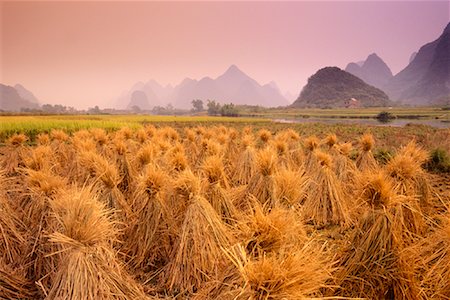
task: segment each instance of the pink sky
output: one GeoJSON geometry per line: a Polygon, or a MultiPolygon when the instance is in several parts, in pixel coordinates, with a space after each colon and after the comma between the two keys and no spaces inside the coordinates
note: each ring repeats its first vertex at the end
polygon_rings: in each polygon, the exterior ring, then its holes
{"type": "Polygon", "coordinates": [[[138,81],[146,81],[153,78],[163,84],[177,84],[185,77],[200,79],[205,76],[217,77],[233,63],[261,84],[275,80],[282,90],[298,95],[306,80],[321,67],[334,65],[344,68],[348,62],[362,60],[375,51],[389,66],[395,74],[406,66],[411,53],[418,50],[420,46],[437,38],[449,21],[449,2],[414,1],[404,2],[333,1],[329,2],[189,2],[112,2],[108,1],[86,2],[28,2],[2,1],[0,7],[1,16],[0,57],[0,83],[12,85],[19,82],[30,90],[44,103],[58,103],[83,108],[97,104],[105,106],[138,81]]]}

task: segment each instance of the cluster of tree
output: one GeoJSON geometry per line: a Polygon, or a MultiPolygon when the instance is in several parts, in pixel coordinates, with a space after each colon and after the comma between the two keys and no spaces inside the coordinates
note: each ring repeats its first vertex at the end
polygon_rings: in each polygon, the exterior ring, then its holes
{"type": "MultiPolygon", "coordinates": [[[[208,100],[206,105],[207,109],[207,114],[213,116],[231,116],[235,117],[239,115],[239,109],[233,103],[227,104],[222,105],[214,100],[208,100]]],[[[199,112],[204,111],[204,108],[203,101],[199,99],[194,99],[196,100],[192,100],[192,105],[193,107],[191,111],[194,112],[199,112]]]]}

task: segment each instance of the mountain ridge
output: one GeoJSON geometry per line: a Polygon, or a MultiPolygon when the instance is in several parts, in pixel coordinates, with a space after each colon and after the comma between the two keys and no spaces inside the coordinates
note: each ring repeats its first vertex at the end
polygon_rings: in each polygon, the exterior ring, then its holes
{"type": "Polygon", "coordinates": [[[136,83],[130,90],[126,92],[118,99],[118,103],[122,106],[130,107],[131,96],[134,91],[139,90],[149,94],[147,96],[150,107],[171,104],[176,108],[189,109],[192,107],[191,100],[198,99],[205,101],[210,99],[220,103],[233,103],[237,105],[259,105],[268,107],[271,106],[284,106],[290,103],[282,94],[277,84],[273,81],[263,85],[259,83],[233,64],[222,74],[214,78],[206,76],[198,80],[187,78],[183,79],[179,84],[173,87],[168,85],[164,87],[152,79],[149,82],[140,84],[136,83]],[[152,94],[157,95],[154,98],[152,94]]]}

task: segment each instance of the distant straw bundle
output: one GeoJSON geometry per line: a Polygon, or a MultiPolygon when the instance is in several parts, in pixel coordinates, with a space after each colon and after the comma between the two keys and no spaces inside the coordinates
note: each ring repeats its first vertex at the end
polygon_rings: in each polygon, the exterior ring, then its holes
{"type": "Polygon", "coordinates": [[[315,155],[313,154],[318,150],[319,144],[320,142],[318,138],[314,136],[307,137],[309,138],[304,139],[304,146],[303,144],[305,154],[304,163],[305,171],[309,174],[315,170],[319,166],[315,155]]]}
{"type": "Polygon", "coordinates": [[[260,129],[257,134],[259,138],[261,143],[260,144],[261,147],[265,146],[271,138],[272,137],[272,133],[269,130],[265,129],[260,129]]]}
{"type": "Polygon", "coordinates": [[[51,146],[38,146],[32,150],[31,149],[31,153],[24,158],[24,163],[26,167],[37,171],[40,170],[45,169],[49,169],[56,163],[53,158],[51,146]]]}
{"type": "Polygon", "coordinates": [[[361,171],[374,171],[378,168],[378,164],[375,159],[373,155],[372,149],[373,149],[375,143],[374,139],[372,135],[366,132],[359,140],[360,150],[358,156],[356,160],[356,164],[357,168],[361,171]]]}
{"type": "Polygon", "coordinates": [[[277,163],[277,157],[271,148],[267,148],[258,151],[256,159],[256,163],[257,171],[252,177],[249,182],[246,189],[246,193],[253,195],[257,199],[263,204],[269,203],[270,207],[271,206],[275,205],[276,199],[274,193],[275,184],[274,181],[274,175],[276,171],[277,163]]]}
{"type": "Polygon", "coordinates": [[[28,139],[26,135],[22,134],[15,134],[6,140],[6,148],[4,152],[4,156],[0,157],[0,165],[5,171],[6,175],[11,176],[16,174],[18,168],[23,166],[23,158],[27,150],[24,144],[28,139]]]}
{"type": "Polygon", "coordinates": [[[331,150],[337,143],[337,136],[334,134],[329,134],[325,139],[324,143],[328,146],[329,150],[331,150]]]}
{"type": "Polygon", "coordinates": [[[118,188],[120,181],[119,173],[115,165],[96,153],[91,151],[79,153],[79,158],[78,156],[80,167],[87,170],[83,170],[89,181],[94,185],[96,190],[101,194],[101,200],[110,208],[114,209],[118,217],[123,221],[125,221],[127,217],[131,217],[131,211],[130,207],[121,191],[118,188]]]}
{"type": "Polygon", "coordinates": [[[228,191],[229,187],[228,180],[225,174],[223,164],[221,158],[217,156],[211,156],[206,158],[202,166],[202,170],[203,176],[207,179],[208,183],[205,189],[204,195],[214,209],[222,219],[224,222],[231,223],[235,221],[238,213],[229,195],[228,191]]]}
{"type": "Polygon", "coordinates": [[[94,128],[90,129],[90,132],[97,145],[100,147],[106,145],[109,139],[107,134],[105,130],[101,128],[94,128]]]}
{"type": "Polygon", "coordinates": [[[334,160],[333,169],[339,180],[351,191],[354,187],[357,175],[358,175],[358,170],[356,165],[353,160],[349,159],[349,154],[352,148],[351,143],[346,143],[335,146],[337,151],[333,158],[334,160]]]}
{"type": "Polygon", "coordinates": [[[235,186],[240,185],[244,185],[248,184],[253,176],[256,172],[256,151],[252,145],[252,140],[249,136],[242,139],[243,149],[237,158],[235,158],[235,162],[233,165],[233,171],[231,172],[232,180],[235,186]]]}
{"type": "Polygon", "coordinates": [[[279,203],[287,207],[298,207],[300,203],[302,203],[306,197],[306,189],[309,183],[309,178],[301,170],[297,171],[285,170],[281,170],[275,174],[274,178],[275,184],[275,197],[279,203]]]}

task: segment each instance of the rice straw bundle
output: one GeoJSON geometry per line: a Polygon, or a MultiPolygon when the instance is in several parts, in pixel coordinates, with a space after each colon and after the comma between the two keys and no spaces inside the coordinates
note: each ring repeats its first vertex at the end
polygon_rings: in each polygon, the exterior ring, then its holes
{"type": "Polygon", "coordinates": [[[50,133],[50,137],[55,141],[57,141],[61,143],[67,142],[69,138],[68,134],[63,131],[64,130],[56,129],[52,129],[50,133]]]}
{"type": "Polygon", "coordinates": [[[52,149],[48,146],[38,146],[33,149],[32,149],[28,155],[24,157],[24,163],[26,167],[35,170],[50,169],[57,162],[53,160],[52,149]]]}
{"type": "Polygon", "coordinates": [[[219,299],[253,299],[257,300],[270,299],[308,299],[321,297],[320,289],[327,287],[326,283],[331,277],[332,266],[322,253],[321,249],[316,249],[310,241],[293,253],[281,253],[277,255],[264,255],[257,259],[253,259],[247,255],[245,249],[239,246],[226,252],[228,257],[234,264],[240,276],[240,280],[234,283],[235,289],[233,297],[228,293],[228,298],[223,298],[219,297],[219,299]]]}
{"type": "Polygon", "coordinates": [[[319,145],[319,141],[320,142],[318,138],[314,136],[307,137],[309,138],[304,139],[304,148],[305,154],[304,163],[305,171],[309,174],[319,167],[319,165],[315,155],[314,154],[318,149],[319,145]]]}
{"type": "Polygon", "coordinates": [[[179,139],[179,135],[177,131],[173,128],[169,126],[166,126],[160,129],[160,130],[162,137],[172,143],[178,141],[179,139]]]}
{"type": "Polygon", "coordinates": [[[97,200],[89,190],[85,189],[81,190],[71,189],[62,196],[53,200],[52,205],[54,216],[58,224],[54,232],[50,236],[50,241],[56,246],[58,250],[47,255],[57,259],[58,263],[56,273],[50,274],[52,284],[47,293],[46,299],[148,299],[141,287],[126,273],[122,264],[118,261],[112,245],[117,233],[113,223],[109,217],[111,213],[97,200]]]}
{"type": "Polygon", "coordinates": [[[241,242],[248,255],[253,257],[257,257],[265,253],[271,253],[276,254],[282,251],[294,252],[306,242],[307,238],[303,225],[299,220],[299,216],[295,211],[276,206],[269,211],[262,206],[258,201],[253,201],[252,210],[242,218],[237,225],[241,242]]]}
{"type": "Polygon", "coordinates": [[[374,158],[372,150],[374,146],[375,141],[372,135],[368,133],[366,133],[359,139],[360,149],[358,156],[356,160],[356,164],[357,168],[361,171],[374,171],[378,169],[378,164],[374,158]]]}
{"type": "Polygon", "coordinates": [[[153,138],[155,135],[157,130],[155,126],[150,124],[146,124],[144,127],[144,129],[146,132],[147,137],[149,138],[153,138]]]}
{"type": "Polygon", "coordinates": [[[412,276],[412,269],[408,264],[403,253],[404,245],[402,235],[405,229],[404,224],[397,215],[402,209],[398,202],[399,198],[394,193],[389,182],[381,172],[373,175],[365,175],[365,182],[360,191],[360,199],[369,205],[369,209],[365,210],[363,215],[350,238],[350,242],[344,252],[340,261],[341,268],[336,276],[340,288],[337,294],[349,297],[362,297],[372,299],[418,299],[417,285],[412,276]]]}
{"type": "Polygon", "coordinates": [[[252,135],[253,133],[253,128],[250,126],[245,126],[242,130],[242,134],[245,135],[252,135]]]}
{"type": "Polygon", "coordinates": [[[9,266],[4,262],[0,258],[0,299],[34,299],[38,298],[37,291],[34,283],[26,277],[26,273],[24,268],[12,267],[9,266]]]}
{"type": "Polygon", "coordinates": [[[6,142],[6,148],[3,156],[0,161],[0,165],[5,171],[7,176],[11,176],[16,175],[18,168],[23,166],[23,157],[26,153],[27,149],[24,144],[28,139],[26,135],[22,134],[13,134],[6,142]]]}
{"type": "Polygon", "coordinates": [[[166,169],[170,170],[170,173],[174,173],[175,174],[184,170],[188,167],[188,158],[187,160],[185,149],[183,145],[177,142],[171,149],[166,152],[164,156],[163,163],[162,163],[165,167],[166,169]]]}
{"type": "Polygon", "coordinates": [[[100,148],[105,145],[107,144],[109,138],[105,130],[101,128],[91,128],[90,131],[90,133],[96,143],[100,148]]]}
{"type": "Polygon", "coordinates": [[[276,171],[277,163],[277,158],[275,154],[272,149],[268,148],[257,151],[256,163],[257,171],[251,178],[247,186],[246,191],[247,194],[251,194],[263,204],[269,203],[270,206],[274,206],[276,201],[274,193],[275,184],[274,181],[274,175],[276,171]]]}
{"type": "Polygon", "coordinates": [[[137,129],[135,136],[136,134],[136,138],[139,143],[142,144],[146,143],[149,139],[147,131],[143,128],[142,128],[138,130],[137,129]]]}
{"type": "Polygon", "coordinates": [[[352,191],[356,182],[356,177],[358,176],[359,172],[354,161],[350,159],[349,154],[352,148],[351,143],[344,143],[336,146],[337,153],[333,156],[333,169],[339,181],[341,181],[348,191],[352,191]]]}
{"type": "Polygon", "coordinates": [[[258,144],[259,147],[265,147],[271,138],[272,137],[272,133],[269,130],[265,129],[260,129],[257,134],[260,142],[258,144]]]}
{"type": "Polygon", "coordinates": [[[29,269],[29,279],[34,282],[38,282],[41,286],[48,287],[50,278],[46,275],[56,269],[55,259],[45,257],[46,254],[55,250],[48,241],[47,234],[53,230],[55,225],[55,221],[51,213],[51,209],[50,204],[52,200],[59,197],[66,186],[66,182],[64,178],[52,174],[50,170],[45,170],[35,171],[30,169],[26,169],[24,182],[26,187],[23,197],[20,201],[20,208],[22,212],[22,220],[26,229],[26,235],[23,237],[27,238],[25,252],[26,250],[26,259],[32,260],[25,262],[30,264],[29,269]]]}
{"type": "Polygon", "coordinates": [[[423,299],[450,299],[450,219],[448,212],[443,216],[442,224],[438,227],[436,231],[429,236],[423,239],[409,250],[410,257],[410,261],[416,268],[416,274],[421,283],[421,295],[423,299]]]}
{"type": "Polygon", "coordinates": [[[239,157],[235,158],[235,162],[232,166],[231,176],[232,180],[234,186],[245,185],[249,183],[251,178],[253,177],[256,172],[256,150],[251,144],[250,138],[245,138],[241,141],[249,143],[245,147],[243,151],[240,152],[239,157]]]}
{"type": "Polygon", "coordinates": [[[396,194],[391,178],[387,177],[383,172],[376,173],[363,173],[358,179],[358,185],[357,192],[360,202],[365,202],[377,209],[381,209],[384,207],[391,207],[390,213],[395,226],[400,233],[398,243],[408,245],[415,241],[423,232],[425,228],[425,219],[418,206],[417,202],[414,198],[396,194]]]}
{"type": "Polygon", "coordinates": [[[337,143],[337,136],[334,134],[329,134],[325,139],[325,143],[328,147],[330,151],[337,143]]]}
{"type": "Polygon", "coordinates": [[[120,191],[126,196],[130,195],[134,186],[134,179],[136,175],[129,159],[130,153],[128,153],[127,148],[128,148],[126,142],[122,139],[116,137],[113,141],[113,146],[115,154],[115,161],[119,174],[120,181],[117,186],[120,191]]]}
{"type": "Polygon", "coordinates": [[[193,130],[189,128],[184,128],[184,130],[185,136],[187,141],[191,143],[195,142],[196,138],[196,132],[193,130]]]}
{"type": "Polygon", "coordinates": [[[393,178],[395,185],[395,190],[400,194],[417,198],[422,209],[426,210],[429,208],[431,195],[431,187],[426,173],[421,166],[425,161],[428,156],[421,150],[415,147],[415,144],[409,143],[406,147],[402,148],[397,155],[392,158],[388,163],[385,168],[388,174],[393,178]]]}
{"type": "Polygon", "coordinates": [[[87,179],[96,186],[94,187],[101,196],[101,200],[110,208],[114,209],[120,220],[125,221],[129,217],[131,217],[131,211],[130,207],[121,191],[117,188],[120,181],[119,173],[114,163],[111,163],[101,156],[96,153],[90,151],[88,152],[81,152],[79,155],[79,162],[82,168],[86,168],[89,173],[87,179]]]}
{"type": "Polygon", "coordinates": [[[285,170],[281,170],[274,175],[275,187],[275,197],[279,203],[287,207],[298,207],[300,203],[302,203],[306,197],[306,189],[309,183],[309,178],[301,170],[297,171],[285,170]]]}
{"type": "Polygon", "coordinates": [[[172,215],[174,221],[174,225],[169,228],[170,232],[174,235],[178,235],[183,222],[184,222],[185,214],[188,206],[192,198],[202,195],[201,194],[204,190],[204,186],[199,177],[198,177],[188,168],[178,174],[176,178],[173,182],[169,182],[168,184],[173,190],[169,191],[168,200],[168,205],[172,215]]]}
{"type": "Polygon", "coordinates": [[[228,180],[225,174],[223,164],[221,158],[217,156],[210,156],[205,159],[202,166],[202,171],[203,177],[207,179],[208,184],[206,185],[204,195],[217,213],[225,222],[230,223],[234,222],[237,217],[238,212],[237,211],[229,196],[228,190],[229,186],[228,180]]]}
{"type": "Polygon", "coordinates": [[[330,156],[317,150],[314,153],[315,159],[319,164],[319,166],[314,173],[311,174],[311,180],[307,190],[307,196],[302,209],[305,217],[310,220],[316,225],[322,226],[329,225],[338,224],[342,226],[348,226],[352,223],[350,210],[351,204],[345,194],[341,183],[337,178],[332,168],[332,160],[330,156]]]}
{"type": "Polygon", "coordinates": [[[50,144],[50,138],[48,134],[45,133],[41,133],[37,135],[36,140],[37,144],[41,146],[51,145],[50,144]]]}
{"type": "Polygon", "coordinates": [[[131,139],[133,135],[133,130],[128,127],[123,127],[117,132],[117,136],[123,138],[125,140],[131,139]]]}
{"type": "Polygon", "coordinates": [[[14,263],[19,264],[24,262],[21,260],[24,248],[25,238],[23,230],[25,227],[21,220],[17,211],[10,204],[6,192],[6,187],[7,183],[4,177],[4,173],[0,171],[0,258],[1,260],[0,265],[5,264],[10,264],[14,263]]]}
{"type": "Polygon", "coordinates": [[[232,237],[218,215],[206,199],[200,196],[194,196],[191,200],[186,212],[179,236],[175,244],[172,259],[167,267],[166,274],[167,283],[170,290],[182,293],[191,293],[198,289],[203,283],[213,280],[217,277],[221,269],[226,268],[227,264],[221,249],[229,247],[232,243],[232,237]]]}
{"type": "Polygon", "coordinates": [[[169,219],[171,212],[169,211],[166,197],[168,178],[166,173],[154,166],[148,165],[143,175],[139,177],[137,188],[133,196],[133,202],[132,209],[136,217],[136,221],[127,229],[125,250],[130,259],[129,264],[139,272],[149,272],[158,261],[166,262],[171,248],[170,239],[167,232],[167,228],[172,225],[169,219]]]}
{"type": "Polygon", "coordinates": [[[143,170],[146,165],[150,163],[154,163],[157,159],[159,157],[160,151],[153,143],[149,144],[144,144],[138,151],[136,155],[136,170],[140,171],[143,170]]]}
{"type": "Polygon", "coordinates": [[[288,168],[289,164],[288,149],[288,145],[285,141],[278,138],[275,139],[270,142],[270,146],[274,149],[272,150],[277,154],[278,158],[278,162],[281,168],[282,167],[288,168]]]}

